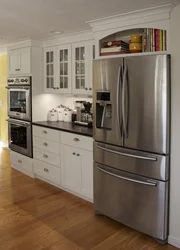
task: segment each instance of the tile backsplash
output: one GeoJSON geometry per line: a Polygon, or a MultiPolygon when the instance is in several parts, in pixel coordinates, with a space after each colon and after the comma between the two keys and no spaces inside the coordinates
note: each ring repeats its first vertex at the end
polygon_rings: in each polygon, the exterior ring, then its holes
{"type": "Polygon", "coordinates": [[[82,100],[90,102],[92,102],[92,98],[82,97],[63,96],[58,94],[40,94],[42,95],[33,96],[32,101],[33,117],[33,121],[40,121],[47,120],[47,117],[48,111],[52,109],[52,108],[56,108],[58,105],[62,104],[71,108],[74,109],[74,102],[78,100],[82,100]]]}

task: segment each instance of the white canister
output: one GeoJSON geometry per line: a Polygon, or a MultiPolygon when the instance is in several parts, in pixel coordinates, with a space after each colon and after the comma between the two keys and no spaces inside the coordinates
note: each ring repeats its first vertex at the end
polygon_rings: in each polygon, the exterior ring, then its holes
{"type": "Polygon", "coordinates": [[[70,110],[65,110],[64,113],[64,122],[72,122],[72,111],[70,110]]]}
{"type": "Polygon", "coordinates": [[[57,108],[56,111],[57,109],[58,121],[64,121],[64,108],[57,108]]]}
{"type": "Polygon", "coordinates": [[[48,121],[57,121],[58,117],[57,112],[55,109],[53,109],[49,111],[48,114],[48,121]]]}

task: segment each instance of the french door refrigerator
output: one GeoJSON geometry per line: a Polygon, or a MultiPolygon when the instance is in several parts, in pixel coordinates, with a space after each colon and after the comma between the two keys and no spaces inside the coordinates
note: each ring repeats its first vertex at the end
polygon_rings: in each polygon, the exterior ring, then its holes
{"type": "Polygon", "coordinates": [[[93,104],[94,126],[93,130],[94,144],[94,204],[96,213],[103,214],[128,226],[145,233],[155,238],[163,243],[166,242],[168,235],[168,216],[169,182],[169,154],[170,150],[169,146],[170,122],[170,59],[169,55],[152,55],[148,56],[136,56],[120,58],[94,60],[93,75],[93,104]]]}

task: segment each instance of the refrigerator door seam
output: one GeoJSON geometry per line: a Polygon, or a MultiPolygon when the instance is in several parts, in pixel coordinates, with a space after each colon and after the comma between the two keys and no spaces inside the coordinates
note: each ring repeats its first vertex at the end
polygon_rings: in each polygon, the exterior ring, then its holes
{"type": "Polygon", "coordinates": [[[157,158],[155,157],[148,157],[137,155],[129,154],[120,152],[105,148],[105,147],[97,145],[97,148],[104,150],[108,152],[118,154],[120,155],[134,158],[148,160],[153,161],[157,161],[157,158]]]}
{"type": "Polygon", "coordinates": [[[136,183],[150,186],[155,187],[157,186],[157,183],[156,182],[152,182],[151,180],[151,182],[147,180],[146,182],[144,181],[137,180],[121,176],[122,175],[117,175],[103,169],[99,167],[97,167],[99,170],[107,174],[120,179],[136,183]]]}

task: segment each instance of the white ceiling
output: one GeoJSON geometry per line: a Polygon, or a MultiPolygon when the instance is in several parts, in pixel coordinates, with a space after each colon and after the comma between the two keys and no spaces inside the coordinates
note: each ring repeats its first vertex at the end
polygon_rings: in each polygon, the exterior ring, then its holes
{"type": "Polygon", "coordinates": [[[180,0],[0,0],[0,44],[5,43],[1,37],[7,37],[9,42],[29,37],[36,39],[41,39],[53,36],[49,32],[53,30],[59,30],[65,33],[70,33],[90,29],[89,25],[84,22],[95,19],[136,10],[157,6],[169,3],[173,3],[177,4],[180,0]]]}

